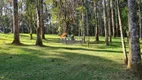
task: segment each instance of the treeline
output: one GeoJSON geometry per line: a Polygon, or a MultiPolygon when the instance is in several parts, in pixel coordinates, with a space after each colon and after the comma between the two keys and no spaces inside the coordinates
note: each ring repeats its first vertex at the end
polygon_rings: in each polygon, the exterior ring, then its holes
{"type": "MultiPolygon", "coordinates": [[[[109,0],[105,1],[105,6],[103,0],[52,0],[44,0],[43,4],[43,13],[44,19],[43,17],[44,23],[44,33],[51,34],[56,34],[58,33],[60,35],[65,32],[71,34],[73,34],[79,36],[96,36],[96,41],[99,41],[99,36],[106,36],[108,41],[105,42],[111,41],[110,42],[112,41],[112,37],[120,37],[120,28],[118,16],[118,7],[120,11],[120,16],[122,24],[123,29],[122,30],[125,37],[129,36],[128,23],[128,9],[127,0],[118,0],[109,0]]],[[[20,32],[23,33],[36,33],[36,27],[37,29],[36,22],[36,1],[32,0],[19,0],[18,5],[19,16],[19,20],[20,32]]],[[[13,32],[12,14],[11,13],[13,12],[12,8],[12,4],[11,0],[8,0],[9,2],[6,0],[2,0],[0,3],[0,21],[1,19],[0,26],[0,32],[9,33],[9,32],[13,32]]],[[[142,16],[138,13],[141,13],[141,9],[140,2],[137,2],[139,6],[137,8],[137,12],[139,16],[140,17],[142,16]]],[[[139,33],[139,36],[141,36],[141,23],[138,24],[140,25],[139,33]]],[[[142,21],[139,17],[139,22],[142,21]]]]}

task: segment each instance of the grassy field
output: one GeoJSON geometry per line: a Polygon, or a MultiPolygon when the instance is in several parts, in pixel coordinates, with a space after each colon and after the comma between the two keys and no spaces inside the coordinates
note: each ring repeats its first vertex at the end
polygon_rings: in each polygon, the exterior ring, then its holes
{"type": "MultiPolygon", "coordinates": [[[[58,43],[58,36],[56,35],[46,35],[47,40],[43,40],[45,47],[42,47],[34,46],[35,42],[35,34],[34,36],[34,40],[30,40],[28,34],[22,34],[20,35],[21,39],[21,42],[26,45],[20,46],[16,46],[8,44],[11,43],[13,38],[13,34],[0,34],[0,80],[137,80],[137,78],[133,76],[130,72],[126,70],[126,66],[123,63],[123,56],[121,48],[121,43],[120,38],[117,38],[113,39],[113,43],[110,44],[110,46],[105,46],[104,43],[104,39],[102,36],[99,43],[90,44],[89,48],[85,43],[84,45],[80,44],[67,44],[58,43]]],[[[92,36],[91,41],[92,41],[96,40],[92,36]]]]}

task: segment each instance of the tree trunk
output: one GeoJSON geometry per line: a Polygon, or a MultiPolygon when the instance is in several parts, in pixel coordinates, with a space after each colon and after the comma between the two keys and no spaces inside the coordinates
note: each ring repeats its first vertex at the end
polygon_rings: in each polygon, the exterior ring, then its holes
{"type": "Polygon", "coordinates": [[[19,35],[19,31],[18,18],[18,1],[17,0],[13,0],[13,25],[14,35],[14,39],[12,43],[13,44],[17,45],[21,44],[20,41],[19,35]]]}
{"type": "MultiPolygon", "coordinates": [[[[83,42],[84,44],[86,40],[85,29],[86,29],[85,26],[84,24],[82,30],[83,28],[82,32],[83,38],[83,42]]],[[[84,14],[84,12],[82,12],[82,22],[85,23],[84,14]]]]}
{"type": "Polygon", "coordinates": [[[117,38],[119,35],[119,31],[118,20],[118,14],[117,10],[118,12],[117,7],[117,1],[115,0],[115,22],[116,30],[116,34],[117,38]]]}
{"type": "Polygon", "coordinates": [[[141,40],[142,38],[142,26],[141,13],[141,0],[139,0],[139,36],[141,40]]]}
{"type": "Polygon", "coordinates": [[[128,7],[129,11],[130,23],[129,22],[130,26],[130,42],[129,40],[130,44],[130,51],[129,55],[128,68],[129,68],[134,72],[139,74],[136,75],[140,75],[141,77],[142,74],[140,74],[139,73],[141,70],[141,62],[140,47],[139,34],[138,30],[138,26],[137,21],[138,23],[137,14],[137,4],[136,0],[128,0],[128,7]]]}
{"type": "Polygon", "coordinates": [[[95,10],[96,16],[95,14],[96,18],[95,16],[96,22],[96,26],[95,33],[96,41],[99,41],[99,33],[98,20],[98,14],[97,3],[95,1],[95,10]]]}
{"type": "Polygon", "coordinates": [[[86,12],[85,20],[86,18],[85,22],[86,20],[86,29],[87,33],[86,31],[87,39],[87,44],[89,47],[89,24],[88,13],[86,12]]]}
{"type": "Polygon", "coordinates": [[[103,2],[104,12],[104,22],[105,34],[105,43],[107,47],[109,43],[108,42],[108,28],[106,20],[108,20],[106,18],[107,14],[106,9],[107,11],[106,6],[106,0],[103,0],[104,4],[103,2]]]}
{"type": "Polygon", "coordinates": [[[116,34],[115,30],[114,19],[114,8],[113,4],[114,6],[114,2],[115,1],[111,0],[111,20],[112,24],[111,24],[113,32],[113,35],[112,33],[113,37],[116,37],[115,32],[116,34]]]}
{"type": "Polygon", "coordinates": [[[98,23],[98,19],[95,20],[97,20],[96,23],[96,32],[95,33],[96,41],[99,41],[99,30],[98,23]]]}
{"type": "Polygon", "coordinates": [[[42,18],[41,9],[42,3],[41,5],[42,1],[43,0],[37,0],[37,34],[36,45],[40,46],[44,45],[42,43],[42,38],[41,36],[42,32],[41,34],[42,27],[42,23],[41,25],[42,21],[42,20],[41,16],[42,18]]]}
{"type": "Polygon", "coordinates": [[[102,7],[101,1],[97,2],[99,3],[98,6],[99,7],[98,11],[98,15],[99,19],[98,17],[99,21],[98,24],[99,22],[99,34],[103,35],[103,31],[104,33],[103,28],[103,22],[102,18],[103,14],[102,16],[103,11],[102,13],[102,9],[101,5],[102,7]]]}
{"type": "Polygon", "coordinates": [[[45,36],[45,31],[44,24],[44,20],[43,7],[43,0],[41,0],[41,4],[40,2],[41,6],[41,20],[42,32],[42,39],[46,39],[45,36]]]}
{"type": "Polygon", "coordinates": [[[31,24],[30,24],[29,28],[30,26],[30,40],[34,39],[33,38],[32,33],[33,35],[33,32],[31,24]]]}
{"type": "Polygon", "coordinates": [[[127,66],[128,62],[128,59],[126,49],[125,40],[123,35],[123,31],[121,19],[121,15],[120,12],[121,14],[119,6],[119,0],[117,0],[117,5],[118,13],[118,17],[120,29],[121,38],[122,46],[123,50],[122,48],[124,57],[124,62],[127,66]]]}
{"type": "Polygon", "coordinates": [[[108,23],[109,36],[110,43],[111,41],[112,43],[112,37],[111,24],[111,15],[110,11],[111,13],[110,6],[110,0],[107,0],[108,6],[107,11],[108,9],[107,13],[108,12],[107,16],[108,15],[107,19],[108,23]]]}

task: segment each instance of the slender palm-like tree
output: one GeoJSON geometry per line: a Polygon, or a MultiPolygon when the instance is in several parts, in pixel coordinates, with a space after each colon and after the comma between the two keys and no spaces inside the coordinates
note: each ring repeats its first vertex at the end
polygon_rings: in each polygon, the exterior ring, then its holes
{"type": "Polygon", "coordinates": [[[124,58],[124,62],[127,66],[128,62],[128,59],[126,50],[126,46],[124,37],[123,33],[123,29],[121,17],[121,14],[119,6],[119,0],[117,0],[117,4],[118,14],[118,20],[120,28],[121,39],[122,47],[124,58]]]}
{"type": "Polygon", "coordinates": [[[105,42],[107,47],[109,43],[108,42],[108,26],[106,20],[107,22],[107,14],[106,10],[107,12],[106,4],[106,0],[103,0],[104,13],[104,22],[105,34],[105,42]]]}

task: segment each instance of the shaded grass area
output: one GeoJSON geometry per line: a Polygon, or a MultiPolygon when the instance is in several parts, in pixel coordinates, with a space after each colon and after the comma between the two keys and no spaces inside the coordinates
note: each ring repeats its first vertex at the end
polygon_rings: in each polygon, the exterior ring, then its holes
{"type": "MultiPolygon", "coordinates": [[[[121,43],[119,38],[113,40],[114,42],[110,44],[107,48],[104,44],[103,37],[101,37],[101,39],[100,43],[94,43],[90,44],[90,47],[87,47],[87,44],[82,45],[80,44],[67,44],[67,45],[60,43],[58,43],[58,36],[54,35],[46,35],[47,40],[43,40],[45,46],[44,47],[32,46],[35,44],[35,40],[34,40],[30,40],[28,35],[26,34],[22,34],[21,39],[21,43],[26,44],[25,46],[21,46],[7,45],[8,43],[12,42],[12,34],[0,34],[0,80],[137,80],[137,78],[133,76],[130,72],[126,70],[126,66],[123,63],[123,57],[121,49],[121,43]]],[[[91,38],[92,42],[95,38],[91,38]]],[[[34,34],[34,39],[35,39],[35,35],[34,34]]]]}

